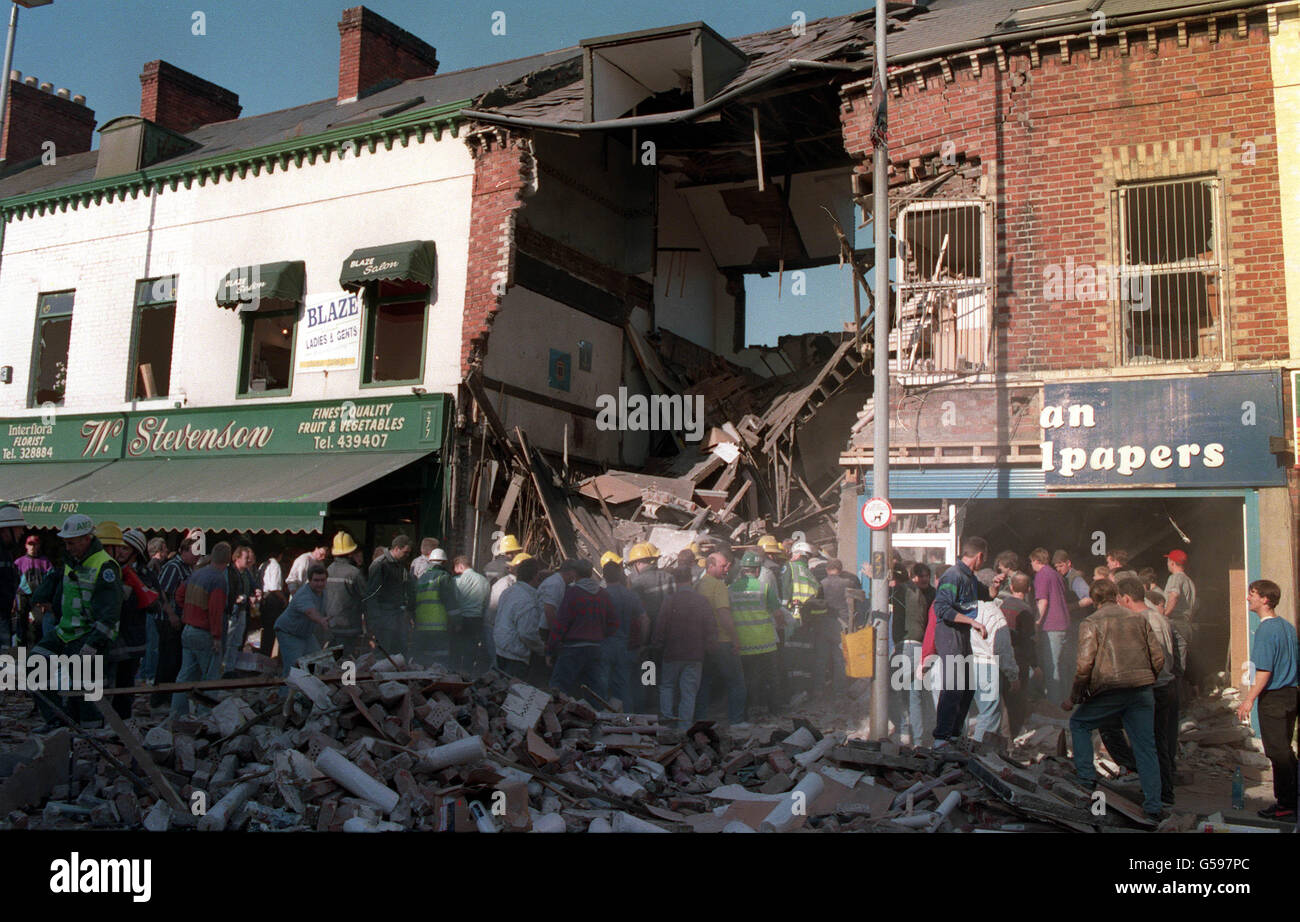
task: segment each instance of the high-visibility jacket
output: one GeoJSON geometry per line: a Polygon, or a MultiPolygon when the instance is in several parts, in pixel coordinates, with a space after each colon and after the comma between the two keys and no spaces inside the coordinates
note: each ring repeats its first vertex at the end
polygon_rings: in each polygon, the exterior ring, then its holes
{"type": "Polygon", "coordinates": [[[794,603],[801,603],[815,597],[821,586],[812,574],[807,561],[801,560],[792,560],[788,566],[789,594],[788,599],[794,603]]]}
{"type": "Polygon", "coordinates": [[[116,584],[118,594],[117,617],[100,629],[110,641],[117,638],[121,595],[121,573],[119,564],[100,547],[76,564],[69,560],[64,565],[61,606],[61,618],[56,628],[57,635],[61,641],[68,643],[86,635],[97,625],[91,601],[100,584],[116,584]]]}
{"type": "Polygon", "coordinates": [[[736,630],[741,656],[771,653],[778,649],[778,637],[773,615],[776,604],[775,595],[756,578],[743,576],[732,583],[729,589],[732,617],[736,630]]]}
{"type": "Polygon", "coordinates": [[[437,631],[446,632],[448,628],[448,605],[454,605],[454,586],[451,576],[441,567],[430,566],[419,578],[416,588],[415,627],[416,631],[437,631]]]}

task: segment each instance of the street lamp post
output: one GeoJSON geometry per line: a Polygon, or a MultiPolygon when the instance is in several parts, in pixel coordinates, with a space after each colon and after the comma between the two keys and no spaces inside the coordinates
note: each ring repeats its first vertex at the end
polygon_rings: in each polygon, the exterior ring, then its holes
{"type": "Polygon", "coordinates": [[[3,90],[0,94],[0,142],[3,142],[5,129],[9,95],[9,85],[16,32],[20,7],[33,8],[52,4],[54,0],[13,0],[11,7],[6,46],[2,73],[3,85],[3,90]]]}
{"type": "MultiPolygon", "coordinates": [[[[873,389],[874,423],[872,463],[873,497],[887,499],[889,494],[889,375],[888,370],[890,314],[888,173],[887,141],[885,133],[887,102],[887,0],[875,0],[875,57],[872,99],[872,138],[874,147],[873,216],[875,264],[874,384],[873,389]]],[[[888,737],[888,696],[890,686],[887,665],[887,631],[889,606],[889,531],[887,527],[872,530],[871,538],[871,609],[876,621],[876,645],[871,708],[870,736],[882,741],[888,737]]]]}

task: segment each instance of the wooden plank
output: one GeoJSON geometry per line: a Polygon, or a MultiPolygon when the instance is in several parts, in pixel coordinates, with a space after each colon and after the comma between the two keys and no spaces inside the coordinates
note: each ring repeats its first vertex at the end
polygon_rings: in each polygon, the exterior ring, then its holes
{"type": "Polygon", "coordinates": [[[486,420],[496,439],[509,451],[513,450],[506,427],[494,408],[488,399],[480,373],[476,372],[466,378],[465,383],[475,402],[483,413],[486,420]]]}
{"type": "Polygon", "coordinates": [[[151,755],[132,731],[114,709],[110,702],[100,699],[95,702],[106,722],[116,733],[160,795],[176,813],[189,814],[189,808],[172,787],[151,755]]]}
{"type": "Polygon", "coordinates": [[[524,476],[516,472],[512,477],[500,510],[497,515],[495,521],[498,527],[505,528],[509,521],[516,503],[520,495],[524,481],[524,476]]]}
{"type": "MultiPolygon", "coordinates": [[[[1229,646],[1231,659],[1230,664],[1242,664],[1249,660],[1249,615],[1246,602],[1247,586],[1244,569],[1230,568],[1228,572],[1229,589],[1228,593],[1230,614],[1229,646]]],[[[1236,681],[1241,674],[1239,667],[1229,669],[1229,675],[1236,681]]],[[[1234,685],[1241,691],[1246,690],[1234,680],[1234,685]]]]}
{"type": "Polygon", "coordinates": [[[530,449],[522,431],[516,426],[515,436],[526,460],[536,493],[553,536],[561,553],[568,558],[575,558],[579,556],[575,533],[567,512],[568,504],[565,498],[551,481],[554,472],[537,451],[530,449]]]}
{"type": "MultiPolygon", "coordinates": [[[[138,694],[218,690],[276,687],[287,684],[282,676],[264,676],[244,679],[209,680],[181,683],[164,683],[153,686],[142,685],[124,688],[102,689],[102,693],[105,697],[124,694],[138,694]]],[[[405,681],[423,681],[433,678],[439,678],[432,688],[455,694],[469,686],[469,682],[440,680],[441,673],[422,672],[399,673],[361,674],[354,676],[357,682],[373,679],[405,681]]],[[[341,681],[341,676],[319,677],[322,682],[336,683],[341,681]]],[[[85,692],[80,690],[61,692],[64,696],[81,696],[85,692]]]]}

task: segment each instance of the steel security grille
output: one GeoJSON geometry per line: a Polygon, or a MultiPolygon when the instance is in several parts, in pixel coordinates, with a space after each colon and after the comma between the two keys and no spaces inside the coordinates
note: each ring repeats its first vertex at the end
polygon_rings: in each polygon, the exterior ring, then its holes
{"type": "Polygon", "coordinates": [[[1118,229],[1116,239],[1120,269],[1115,297],[1121,328],[1120,363],[1129,365],[1169,362],[1215,362],[1225,359],[1227,308],[1224,286],[1225,270],[1221,240],[1220,181],[1216,178],[1197,178],[1124,186],[1114,192],[1118,229]]]}
{"type": "Polygon", "coordinates": [[[986,270],[985,231],[989,204],[980,200],[918,202],[902,208],[897,219],[898,267],[897,303],[890,342],[891,370],[910,383],[926,383],[987,370],[990,364],[988,353],[991,323],[991,287],[986,270]]]}

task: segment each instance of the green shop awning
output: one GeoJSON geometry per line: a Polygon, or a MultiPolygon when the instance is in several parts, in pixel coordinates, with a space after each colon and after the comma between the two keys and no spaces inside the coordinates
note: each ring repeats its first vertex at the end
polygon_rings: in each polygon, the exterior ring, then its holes
{"type": "Polygon", "coordinates": [[[29,523],[39,527],[56,527],[71,513],[83,513],[95,520],[111,519],[123,527],[170,530],[198,527],[206,530],[268,532],[321,531],[330,502],[428,455],[424,450],[406,452],[228,457],[192,459],[125,459],[107,463],[7,465],[0,474],[0,492],[17,500],[29,523]],[[19,485],[10,486],[10,469],[17,468],[63,468],[38,491],[18,494],[19,485]],[[55,484],[75,467],[84,468],[83,476],[55,484]]]}
{"type": "Polygon", "coordinates": [[[366,282],[382,280],[408,281],[433,286],[436,260],[435,246],[432,241],[408,241],[386,245],[357,249],[344,261],[340,277],[340,285],[345,288],[359,288],[366,282]]]}
{"type": "MultiPolygon", "coordinates": [[[[15,503],[21,506],[32,497],[66,487],[75,489],[76,485],[110,464],[112,461],[61,461],[46,463],[28,463],[10,462],[0,465],[0,503],[15,503]]],[[[30,517],[29,522],[36,524],[30,517]]]]}
{"type": "Polygon", "coordinates": [[[216,301],[220,307],[251,311],[258,311],[263,302],[299,302],[303,298],[305,283],[305,263],[301,261],[285,261],[237,268],[230,271],[223,280],[217,292],[216,301]]]}

